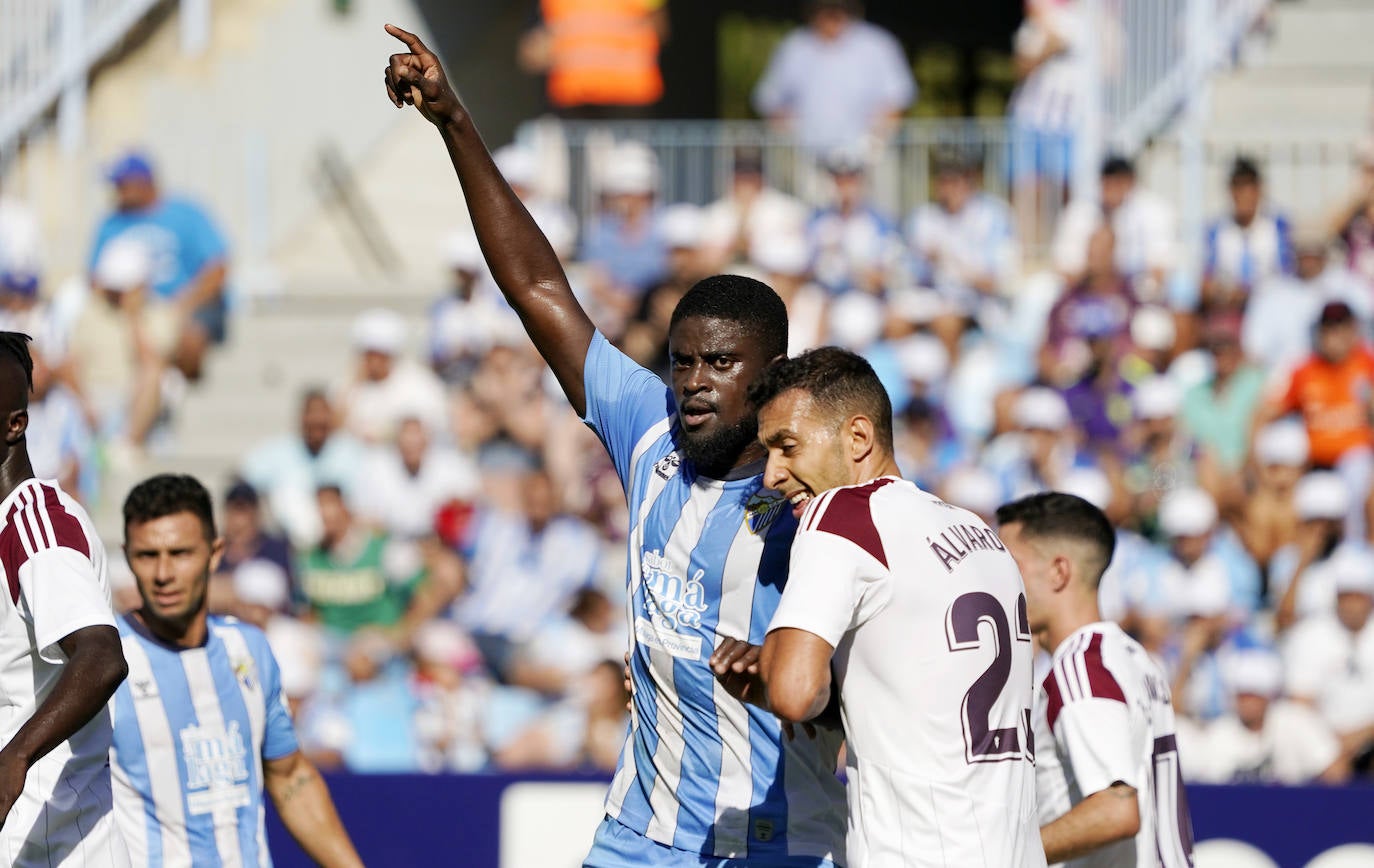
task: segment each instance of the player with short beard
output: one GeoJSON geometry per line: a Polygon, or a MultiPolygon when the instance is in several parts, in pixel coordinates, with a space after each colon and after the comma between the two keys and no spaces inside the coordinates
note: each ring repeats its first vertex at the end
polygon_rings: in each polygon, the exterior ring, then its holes
{"type": "Polygon", "coordinates": [[[577,411],[607,447],[628,497],[631,517],[627,577],[633,694],[631,727],[586,866],[684,865],[831,866],[844,853],[843,790],[834,773],[840,735],[829,731],[788,741],[774,715],[739,702],[718,683],[708,661],[720,635],[748,636],[759,642],[781,595],[795,522],[782,499],[762,486],[763,455],[746,389],[769,363],[787,352],[787,311],[779,296],[757,280],[723,275],[703,279],[683,296],[672,316],[669,333],[671,388],[609,344],[579,305],[553,250],[498,171],[436,57],[415,35],[388,25],[409,50],[392,56],[385,75],[388,96],[395,106],[413,105],[438,128],[464,192],[490,271],[577,411]]]}
{"type": "Polygon", "coordinates": [[[280,671],[262,630],[232,618],[208,615],[206,600],[210,577],[223,553],[224,541],[216,535],[209,492],[191,476],[164,474],[143,481],[130,492],[124,504],[125,553],[143,604],[118,620],[130,676],[114,697],[114,742],[111,760],[115,784],[115,814],[136,866],[268,865],[262,792],[269,793],[284,825],[315,863],[332,868],[354,868],[362,864],[342,826],[325,783],[311,763],[300,753],[281,687],[280,671]]]}

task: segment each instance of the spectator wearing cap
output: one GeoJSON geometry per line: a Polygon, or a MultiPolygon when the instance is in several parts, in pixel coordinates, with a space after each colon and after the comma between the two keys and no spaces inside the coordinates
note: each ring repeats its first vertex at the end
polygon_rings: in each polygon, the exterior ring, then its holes
{"type": "Polygon", "coordinates": [[[1258,427],[1289,413],[1299,413],[1306,425],[1310,446],[1310,461],[1315,467],[1337,471],[1347,485],[1350,511],[1347,517],[1347,536],[1354,541],[1363,540],[1367,534],[1366,502],[1374,475],[1374,427],[1370,422],[1374,407],[1374,353],[1366,343],[1352,309],[1342,301],[1327,302],[1320,312],[1311,355],[1294,369],[1279,389],[1255,416],[1258,427]]]}
{"type": "Polygon", "coordinates": [[[404,418],[420,418],[434,432],[448,432],[447,398],[443,385],[431,370],[403,355],[408,328],[405,320],[395,311],[378,308],[363,312],[354,320],[351,340],[358,359],[353,374],[336,388],[333,399],[340,426],[366,444],[379,444],[394,437],[404,418]]]}
{"type": "Polygon", "coordinates": [[[1374,312],[1368,289],[1345,268],[1330,263],[1331,239],[1325,228],[1316,222],[1307,221],[1296,224],[1292,237],[1296,263],[1293,275],[1278,274],[1259,284],[1246,305],[1241,343],[1248,357],[1276,364],[1295,364],[1310,352],[1315,327],[1325,306],[1332,302],[1344,302],[1362,323],[1369,323],[1374,312]]]}
{"type": "Polygon", "coordinates": [[[162,195],[150,160],[143,154],[132,151],[116,161],[106,174],[115,191],[115,209],[98,225],[87,262],[94,287],[102,288],[98,265],[108,245],[118,238],[133,238],[145,245],[151,258],[149,303],[168,303],[177,323],[177,338],[170,362],[190,381],[198,381],[209,346],[223,342],[227,333],[226,279],[228,271],[228,248],[223,236],[203,207],[184,197],[162,195]]]}
{"type": "Polygon", "coordinates": [[[468,383],[491,343],[493,334],[509,329],[514,313],[505,302],[483,288],[491,279],[475,234],[469,228],[454,231],[445,241],[443,252],[449,272],[449,292],[431,306],[428,315],[429,365],[445,384],[462,387],[468,383]]]}
{"type": "Polygon", "coordinates": [[[1256,286],[1276,275],[1293,273],[1294,265],[1289,223],[1286,218],[1265,208],[1263,181],[1258,165],[1250,158],[1238,156],[1232,165],[1228,185],[1232,206],[1230,213],[1213,221],[1207,228],[1205,237],[1202,294],[1202,305],[1205,310],[1224,309],[1240,309],[1256,286]]]}
{"type": "Polygon", "coordinates": [[[890,33],[862,19],[862,5],[856,0],[807,0],[802,4],[807,26],[790,33],[775,50],[752,95],[755,108],[777,126],[792,132],[801,146],[817,154],[870,137],[885,138],[901,114],[916,100],[916,86],[900,42],[890,33]]]}
{"type": "Polygon", "coordinates": [[[1074,422],[1064,399],[1057,391],[1041,386],[1031,386],[1017,395],[1012,405],[1011,414],[1014,429],[995,438],[984,450],[981,463],[998,478],[1001,489],[999,504],[1038,492],[1057,489],[1059,482],[1068,471],[1079,464],[1075,436],[1074,422]]]}
{"type": "Polygon", "coordinates": [[[1282,699],[1283,670],[1278,657],[1270,651],[1246,650],[1225,661],[1224,679],[1233,699],[1234,710],[1201,729],[1181,728],[1178,741],[1183,774],[1187,780],[1203,783],[1304,784],[1313,782],[1340,783],[1349,778],[1349,766],[1343,757],[1339,741],[1316,713],[1306,706],[1282,699]]]}
{"type": "Polygon", "coordinates": [[[1368,769],[1370,748],[1374,747],[1374,619],[1374,555],[1366,552],[1342,556],[1335,566],[1336,608],[1332,614],[1314,616],[1296,625],[1282,646],[1289,697],[1314,707],[1341,739],[1347,756],[1363,759],[1362,765],[1368,769]]]}
{"type": "Polygon", "coordinates": [[[228,489],[224,500],[222,534],[224,541],[224,553],[209,585],[209,606],[212,613],[231,615],[264,628],[273,615],[289,615],[294,612],[297,595],[293,552],[287,539],[270,533],[266,528],[258,493],[251,485],[238,480],[228,489]]]}
{"type": "Polygon", "coordinates": [[[664,209],[660,221],[660,230],[668,252],[667,269],[661,282],[642,297],[624,336],[621,347],[624,352],[641,365],[659,373],[666,381],[668,352],[667,339],[672,313],[678,302],[695,283],[710,274],[708,257],[703,247],[704,220],[701,208],[682,202],[664,209]]]}
{"type": "Polygon", "coordinates": [[[1090,248],[1094,235],[1101,226],[1110,227],[1115,238],[1113,260],[1119,273],[1135,282],[1136,293],[1145,301],[1159,300],[1176,259],[1175,243],[1176,233],[1173,211],[1162,198],[1138,185],[1134,166],[1121,156],[1111,156],[1104,162],[1100,179],[1100,197],[1098,201],[1076,200],[1069,204],[1060,219],[1052,246],[1053,264],[1070,286],[1077,284],[1089,270],[1090,248]]]}
{"type": "Polygon", "coordinates": [[[1010,288],[1015,272],[1018,253],[1013,218],[1009,204],[979,189],[978,176],[981,167],[969,154],[945,153],[937,159],[933,202],[918,206],[906,220],[905,235],[914,257],[915,275],[918,283],[939,291],[949,311],[933,324],[952,356],[957,357],[958,339],[970,322],[979,322],[986,302],[1000,299],[1010,288]]]}
{"type": "Polygon", "coordinates": [[[657,161],[652,151],[639,143],[620,143],[610,150],[597,173],[601,207],[586,230],[579,258],[593,268],[592,290],[598,301],[627,319],[637,306],[640,298],[662,280],[667,268],[667,247],[661,234],[660,213],[655,204],[658,181],[657,161]]]}
{"type": "Polygon", "coordinates": [[[420,765],[427,773],[450,771],[470,773],[481,771],[489,761],[486,731],[490,724],[488,711],[497,697],[489,680],[481,676],[481,657],[470,638],[453,621],[433,620],[421,625],[416,631],[412,645],[414,668],[412,687],[418,706],[415,718],[415,732],[420,745],[420,765]]]}
{"type": "Polygon", "coordinates": [[[1237,528],[1247,550],[1268,576],[1271,572],[1273,556],[1281,549],[1296,540],[1300,521],[1294,503],[1295,489],[1306,468],[1308,456],[1307,434],[1300,422],[1285,420],[1265,427],[1257,433],[1252,454],[1254,470],[1252,483],[1247,491],[1237,524],[1237,528]]]}
{"type": "Polygon", "coordinates": [[[1124,431],[1121,441],[1124,486],[1131,500],[1131,513],[1141,526],[1148,529],[1154,526],[1161,499],[1177,487],[1196,485],[1208,469],[1201,465],[1197,445],[1177,421],[1182,399],[1179,388],[1170,378],[1157,375],[1140,383],[1131,394],[1132,422],[1124,431]]]}
{"type": "Polygon", "coordinates": [[[948,355],[942,343],[932,335],[916,334],[903,339],[893,347],[910,397],[896,412],[895,454],[905,477],[915,480],[924,490],[935,490],[952,468],[964,462],[967,457],[943,408],[944,386],[949,367],[948,355]]]}
{"type": "Polygon", "coordinates": [[[540,190],[539,166],[534,149],[518,144],[508,144],[492,154],[499,171],[543,232],[560,259],[567,261],[575,253],[578,229],[577,218],[568,206],[545,195],[540,190]]]}
{"type": "Polygon", "coordinates": [[[352,492],[364,454],[364,446],[349,433],[338,429],[335,412],[325,391],[309,388],[301,397],[297,431],[270,438],[251,449],[240,464],[239,476],[265,499],[274,519],[297,548],[308,548],[317,544],[322,533],[315,492],[324,485],[337,485],[348,494],[352,492]]]}
{"type": "Polygon", "coordinates": [[[132,457],[142,451],[162,405],[162,376],[166,360],[175,343],[178,325],[170,307],[149,302],[155,267],[153,253],[138,234],[118,237],[105,244],[94,267],[95,295],[87,300],[73,326],[67,360],[72,379],[79,384],[99,434],[118,443],[117,453],[132,457]]]}
{"type": "Polygon", "coordinates": [[[1190,578],[1184,585],[1166,589],[1172,604],[1186,613],[1190,600],[1198,597],[1194,590],[1200,588],[1201,598],[1215,602],[1220,615],[1223,610],[1235,620],[1247,617],[1258,609],[1260,604],[1260,574],[1230,524],[1222,519],[1214,499],[1201,487],[1182,485],[1174,488],[1161,499],[1158,514],[1158,533],[1177,563],[1196,577],[1201,575],[1206,581],[1194,581],[1190,578]]]}
{"type": "Polygon", "coordinates": [[[904,255],[902,241],[895,224],[870,201],[866,178],[868,169],[864,155],[856,147],[841,147],[829,153],[823,161],[833,183],[833,203],[813,213],[807,228],[807,236],[813,257],[813,272],[817,282],[833,295],[856,290],[878,295],[884,291],[895,269],[900,266],[904,255]]]}
{"type": "Polygon", "coordinates": [[[1295,541],[1275,552],[1270,573],[1269,596],[1275,602],[1275,626],[1278,631],[1287,630],[1301,619],[1332,613],[1335,602],[1335,566],[1347,552],[1360,557],[1365,550],[1363,544],[1346,536],[1346,519],[1351,508],[1351,495],[1348,487],[1339,475],[1326,471],[1315,471],[1304,476],[1295,487],[1293,501],[1299,523],[1295,541]]]}
{"type": "Polygon", "coordinates": [[[766,183],[762,152],[757,148],[741,148],[735,152],[730,187],[724,196],[705,207],[703,215],[702,245],[710,270],[714,272],[747,262],[761,268],[767,268],[754,258],[754,253],[774,239],[794,237],[804,232],[809,210],[801,201],[781,192],[766,183]]]}
{"type": "Polygon", "coordinates": [[[1118,366],[1123,378],[1131,384],[1137,384],[1145,379],[1167,373],[1175,380],[1181,380],[1171,368],[1178,335],[1178,330],[1173,313],[1161,305],[1140,305],[1132,315],[1128,332],[1129,342],[1118,366]]]}
{"type": "Polygon", "coordinates": [[[1260,368],[1247,362],[1240,346],[1240,316],[1233,312],[1223,312],[1209,316],[1203,327],[1203,344],[1211,370],[1210,377],[1187,390],[1183,397],[1181,422],[1197,443],[1202,452],[1223,476],[1235,478],[1243,467],[1249,446],[1251,423],[1262,395],[1266,375],[1260,368]]]}
{"type": "Polygon", "coordinates": [[[804,235],[797,233],[763,237],[753,243],[750,256],[752,261],[764,274],[765,282],[775,290],[785,303],[788,313],[788,354],[795,355],[823,344],[828,302],[827,293],[810,278],[810,253],[804,235]]]}

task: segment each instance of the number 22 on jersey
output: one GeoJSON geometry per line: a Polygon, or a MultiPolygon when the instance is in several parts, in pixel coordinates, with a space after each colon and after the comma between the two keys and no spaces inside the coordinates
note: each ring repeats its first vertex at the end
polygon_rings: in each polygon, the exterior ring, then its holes
{"type": "Polygon", "coordinates": [[[1008,727],[1007,715],[999,702],[1012,671],[1015,643],[1031,643],[1024,593],[1017,597],[1016,632],[1013,640],[1008,614],[997,597],[985,591],[976,591],[963,594],[954,600],[946,614],[946,632],[949,650],[955,653],[981,648],[980,625],[990,626],[995,654],[993,661],[973,683],[963,697],[961,716],[965,745],[965,758],[968,763],[1013,761],[1024,759],[1034,763],[1034,742],[1030,707],[1022,705],[1008,727]],[[1002,719],[993,720],[1000,710],[1002,719]]]}

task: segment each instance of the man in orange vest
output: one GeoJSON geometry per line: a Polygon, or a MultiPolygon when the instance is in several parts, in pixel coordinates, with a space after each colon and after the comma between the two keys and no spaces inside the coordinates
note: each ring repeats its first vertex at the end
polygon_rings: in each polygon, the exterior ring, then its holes
{"type": "Polygon", "coordinates": [[[540,0],[541,23],[524,35],[518,49],[521,66],[529,72],[547,74],[547,95],[552,108],[565,117],[600,119],[643,116],[663,95],[663,82],[658,63],[659,48],[667,32],[666,0],[540,0]]]}

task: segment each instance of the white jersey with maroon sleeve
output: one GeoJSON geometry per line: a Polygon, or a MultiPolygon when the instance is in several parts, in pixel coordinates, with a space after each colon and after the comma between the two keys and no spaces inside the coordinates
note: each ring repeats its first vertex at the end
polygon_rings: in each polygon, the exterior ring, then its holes
{"type": "Polygon", "coordinates": [[[1119,782],[1136,788],[1141,826],[1136,836],[1113,844],[1067,864],[1075,868],[1180,868],[1193,865],[1191,824],[1180,769],[1173,710],[1167,678],[1142,647],[1112,622],[1098,622],[1082,627],[1060,643],[1053,656],[1051,669],[1038,693],[1035,711],[1038,798],[1042,826],[1059,818],[1084,799],[1119,782]]]}
{"type": "Polygon", "coordinates": [[[1032,645],[1026,619],[1024,587],[1016,565],[992,530],[974,514],[946,503],[905,480],[885,476],[867,484],[829,490],[808,504],[792,547],[788,583],[769,629],[797,628],[817,635],[836,648],[833,660],[848,745],[848,868],[915,866],[1014,868],[1045,865],[1035,807],[1034,747],[1030,725],[1033,686],[1032,645]]]}
{"type": "MultiPolygon", "coordinates": [[[[98,625],[114,626],[104,549],[84,510],[52,482],[29,479],[0,503],[0,568],[5,584],[0,610],[0,743],[7,744],[51,693],[67,660],[58,642],[77,630],[98,625]]],[[[109,755],[112,739],[111,721],[107,708],[30,768],[22,794],[0,828],[0,864],[23,866],[128,866],[128,853],[114,826],[109,755]]]]}

